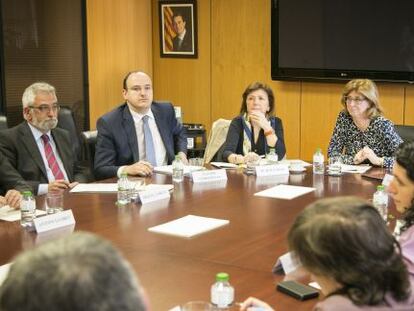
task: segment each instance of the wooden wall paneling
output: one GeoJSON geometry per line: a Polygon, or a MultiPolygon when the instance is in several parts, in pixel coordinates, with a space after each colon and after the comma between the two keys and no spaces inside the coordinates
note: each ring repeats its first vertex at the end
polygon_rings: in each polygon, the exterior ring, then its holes
{"type": "Polygon", "coordinates": [[[404,124],[407,125],[414,125],[414,86],[409,85],[411,86],[406,86],[406,94],[404,112],[404,124]]]}
{"type": "Polygon", "coordinates": [[[395,124],[403,124],[404,120],[404,90],[405,84],[395,84],[377,83],[380,101],[380,102],[384,110],[384,117],[391,120],[395,124]]]}
{"type": "Polygon", "coordinates": [[[271,80],[270,71],[270,9],[268,1],[236,0],[212,0],[212,7],[212,119],[225,118],[230,119],[236,116],[239,112],[242,99],[242,94],[247,85],[255,81],[261,81],[270,85],[275,93],[276,101],[276,113],[283,119],[285,130],[285,138],[289,157],[299,157],[299,121],[300,84],[291,82],[275,82],[271,80]]]}
{"type": "Polygon", "coordinates": [[[202,123],[209,129],[211,125],[211,119],[210,98],[211,86],[210,81],[211,77],[210,70],[210,0],[197,0],[198,12],[198,59],[182,58],[160,58],[159,22],[158,1],[152,0],[153,17],[152,25],[153,29],[153,62],[154,74],[153,78],[154,86],[154,98],[171,101],[176,106],[181,106],[183,115],[183,121],[187,123],[202,123]]]}
{"type": "Polygon", "coordinates": [[[304,83],[302,85],[301,118],[301,153],[300,157],[307,160],[311,160],[316,148],[320,147],[325,155],[326,154],[330,139],[336,120],[338,114],[342,108],[340,101],[343,84],[304,83]]]}
{"type": "Polygon", "coordinates": [[[89,83],[90,117],[91,130],[95,128],[97,119],[102,115],[115,107],[123,101],[122,94],[122,80],[126,73],[132,70],[142,70],[152,75],[152,57],[151,4],[150,0],[108,0],[104,1],[98,0],[87,0],[87,26],[89,83]]]}

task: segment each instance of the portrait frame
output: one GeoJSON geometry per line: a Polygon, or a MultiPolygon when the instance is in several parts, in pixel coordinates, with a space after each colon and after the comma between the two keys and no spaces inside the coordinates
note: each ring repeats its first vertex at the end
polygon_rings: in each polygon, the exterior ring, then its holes
{"type": "Polygon", "coordinates": [[[197,10],[197,0],[159,0],[159,18],[160,40],[160,57],[183,58],[198,58],[197,10]]]}

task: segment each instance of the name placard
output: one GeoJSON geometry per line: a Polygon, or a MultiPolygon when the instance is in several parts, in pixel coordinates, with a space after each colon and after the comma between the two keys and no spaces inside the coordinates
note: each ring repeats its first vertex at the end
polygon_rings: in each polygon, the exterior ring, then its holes
{"type": "Polygon", "coordinates": [[[220,169],[216,170],[212,170],[200,171],[192,172],[192,179],[194,183],[210,182],[217,181],[222,181],[227,180],[227,174],[225,169],[220,169]]]}
{"type": "Polygon", "coordinates": [[[55,229],[75,224],[75,220],[73,215],[72,210],[66,210],[64,211],[37,218],[34,219],[34,223],[35,229],[38,233],[44,232],[55,229]]]}
{"type": "Polygon", "coordinates": [[[294,271],[302,265],[294,259],[291,252],[288,252],[279,257],[277,261],[272,270],[273,273],[285,272],[283,273],[288,274],[294,271]]]}
{"type": "Polygon", "coordinates": [[[385,185],[383,186],[388,187],[393,179],[394,177],[394,176],[389,174],[385,174],[385,175],[382,181],[382,185],[385,185]]]}
{"type": "Polygon", "coordinates": [[[289,169],[287,165],[277,164],[273,165],[261,165],[256,167],[256,176],[261,177],[268,176],[285,175],[289,175],[289,169]]]}
{"type": "Polygon", "coordinates": [[[170,198],[170,194],[168,190],[164,189],[161,189],[157,190],[148,190],[140,192],[139,193],[139,197],[142,204],[144,204],[160,200],[164,200],[165,199],[170,198]]]}

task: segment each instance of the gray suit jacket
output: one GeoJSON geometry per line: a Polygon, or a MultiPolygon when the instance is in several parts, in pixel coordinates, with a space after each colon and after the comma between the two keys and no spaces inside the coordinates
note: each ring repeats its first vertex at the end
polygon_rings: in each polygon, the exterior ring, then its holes
{"type": "MultiPolygon", "coordinates": [[[[37,194],[39,184],[44,183],[48,183],[46,169],[39,150],[28,124],[25,121],[20,124],[12,128],[0,131],[0,150],[7,158],[10,163],[17,171],[25,182],[31,186],[34,193],[37,194]]],[[[73,154],[69,133],[65,130],[59,128],[55,128],[51,132],[64,167],[70,182],[77,181],[85,181],[85,177],[81,174],[80,170],[75,163],[76,158],[73,154]]]]}

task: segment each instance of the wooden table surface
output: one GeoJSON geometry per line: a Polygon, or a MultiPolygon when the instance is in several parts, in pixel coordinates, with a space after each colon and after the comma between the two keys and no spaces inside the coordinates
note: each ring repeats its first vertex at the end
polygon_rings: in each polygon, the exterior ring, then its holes
{"type": "MultiPolygon", "coordinates": [[[[154,203],[146,205],[133,204],[120,208],[115,203],[117,194],[71,194],[65,193],[65,209],[72,209],[76,220],[76,227],[57,230],[42,234],[29,233],[21,228],[18,222],[11,223],[0,221],[0,264],[9,263],[16,254],[37,244],[69,233],[73,230],[81,230],[93,232],[113,242],[131,263],[138,275],[150,298],[152,310],[167,310],[179,304],[193,300],[210,300],[210,286],[215,282],[215,273],[226,272],[230,274],[230,283],[235,287],[236,301],[242,301],[249,296],[255,296],[268,302],[279,311],[288,310],[310,310],[318,300],[314,299],[304,302],[298,301],[275,290],[275,285],[283,279],[283,275],[272,275],[271,270],[277,258],[287,251],[286,235],[297,214],[308,204],[319,198],[343,195],[355,195],[369,200],[380,181],[363,177],[357,174],[345,174],[340,177],[313,175],[309,167],[306,172],[283,177],[261,178],[246,175],[240,170],[227,171],[229,180],[225,183],[193,184],[187,177],[182,184],[176,184],[169,202],[154,203]],[[190,214],[230,220],[230,224],[215,230],[190,239],[186,239],[147,232],[147,228],[185,216],[190,214]],[[291,200],[274,199],[254,196],[255,192],[272,187],[280,182],[296,185],[315,187],[316,191],[291,200]]],[[[172,182],[170,176],[155,174],[152,178],[148,178],[145,182],[163,184],[172,182]]],[[[38,208],[43,208],[45,198],[37,197],[38,208]]]]}

